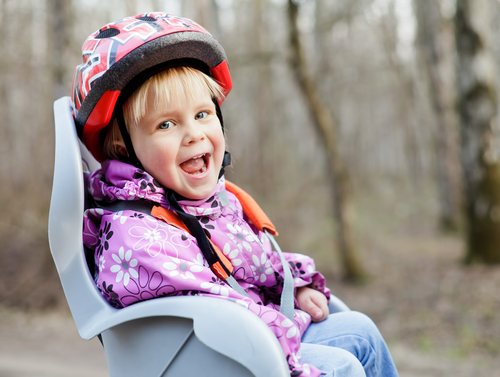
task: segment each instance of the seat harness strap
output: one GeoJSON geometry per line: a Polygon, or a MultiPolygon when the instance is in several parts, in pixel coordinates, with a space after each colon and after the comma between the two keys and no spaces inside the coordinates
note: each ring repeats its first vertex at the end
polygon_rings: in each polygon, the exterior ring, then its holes
{"type": "MultiPolygon", "coordinates": [[[[248,297],[248,295],[232,275],[234,269],[231,263],[216,245],[208,238],[196,217],[185,212],[178,202],[175,192],[167,190],[165,197],[172,211],[143,199],[131,201],[118,201],[111,204],[105,204],[95,203],[98,207],[115,212],[126,210],[132,210],[148,214],[169,224],[170,225],[188,232],[196,238],[201,251],[214,274],[223,280],[237,292],[248,297]]],[[[235,195],[241,204],[245,214],[253,225],[267,236],[280,258],[284,275],[284,282],[280,302],[280,312],[292,321],[294,314],[294,285],[290,267],[274,237],[279,234],[270,220],[260,207],[250,195],[234,184],[226,180],[226,189],[235,195]]]]}
{"type": "Polygon", "coordinates": [[[190,234],[194,236],[197,239],[198,245],[202,252],[211,269],[215,275],[222,279],[236,291],[241,294],[248,297],[248,295],[232,276],[233,266],[227,258],[221,258],[222,254],[217,252],[215,246],[208,238],[196,217],[185,212],[179,204],[173,191],[168,190],[165,196],[169,205],[188,229],[190,234]]]}
{"type": "Polygon", "coordinates": [[[286,260],[278,244],[275,240],[272,234],[265,229],[264,228],[264,232],[271,242],[275,250],[278,252],[283,269],[284,275],[284,283],[282,292],[280,300],[280,312],[292,321],[294,316],[294,286],[293,279],[288,262],[286,260]]]}

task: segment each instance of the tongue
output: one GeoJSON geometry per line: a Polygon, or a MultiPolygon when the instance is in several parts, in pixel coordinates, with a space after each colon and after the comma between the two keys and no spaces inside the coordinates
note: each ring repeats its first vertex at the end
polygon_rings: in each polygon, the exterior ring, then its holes
{"type": "Polygon", "coordinates": [[[186,172],[192,174],[202,169],[205,164],[204,158],[198,158],[196,159],[191,159],[180,164],[180,167],[186,172]]]}

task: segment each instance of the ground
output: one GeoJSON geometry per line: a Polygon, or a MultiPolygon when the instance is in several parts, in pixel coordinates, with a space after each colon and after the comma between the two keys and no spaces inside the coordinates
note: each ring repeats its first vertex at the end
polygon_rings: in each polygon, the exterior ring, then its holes
{"type": "Polygon", "coordinates": [[[334,281],[329,284],[336,295],[343,298],[352,309],[366,313],[375,321],[388,344],[401,376],[406,377],[459,377],[496,376],[500,367],[500,297],[497,290],[500,285],[500,267],[466,266],[461,264],[461,242],[455,237],[420,236],[410,242],[406,236],[403,241],[395,238],[381,242],[374,239],[371,243],[373,252],[371,257],[364,258],[371,280],[364,286],[351,286],[334,281]],[[392,266],[389,270],[384,265],[392,266]]]}
{"type": "Polygon", "coordinates": [[[38,312],[27,313],[16,310],[2,308],[0,312],[0,363],[0,376],[5,377],[103,377],[108,376],[105,356],[101,345],[97,339],[89,341],[82,340],[79,336],[68,309],[42,313],[38,312]]]}

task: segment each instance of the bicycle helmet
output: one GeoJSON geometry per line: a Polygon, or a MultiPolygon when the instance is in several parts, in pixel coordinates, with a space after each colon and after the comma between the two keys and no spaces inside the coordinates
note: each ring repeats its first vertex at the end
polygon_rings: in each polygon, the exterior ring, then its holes
{"type": "Polygon", "coordinates": [[[216,80],[222,86],[224,96],[230,92],[232,84],[225,52],[216,39],[205,29],[191,20],[174,16],[164,13],[146,13],[131,17],[128,17],[106,25],[89,36],[82,47],[83,63],[76,67],[73,81],[72,96],[74,107],[74,115],[78,136],[96,159],[102,163],[102,146],[101,132],[110,124],[118,99],[122,93],[132,91],[149,77],[171,66],[188,65],[203,71],[216,80]]]}

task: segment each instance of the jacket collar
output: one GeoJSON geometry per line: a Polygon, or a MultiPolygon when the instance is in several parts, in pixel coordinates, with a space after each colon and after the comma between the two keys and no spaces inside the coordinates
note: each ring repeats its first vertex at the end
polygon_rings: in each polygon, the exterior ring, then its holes
{"type": "MultiPolygon", "coordinates": [[[[92,196],[97,200],[111,202],[118,200],[132,200],[145,199],[161,205],[168,207],[165,197],[165,190],[150,174],[143,170],[132,165],[116,160],[107,160],[102,163],[101,169],[94,172],[89,178],[89,190],[92,196]]],[[[187,213],[197,216],[219,217],[222,209],[219,198],[219,193],[225,190],[225,179],[223,175],[217,183],[213,193],[207,198],[199,200],[188,200],[190,199],[179,200],[179,203],[187,213]]]]}

